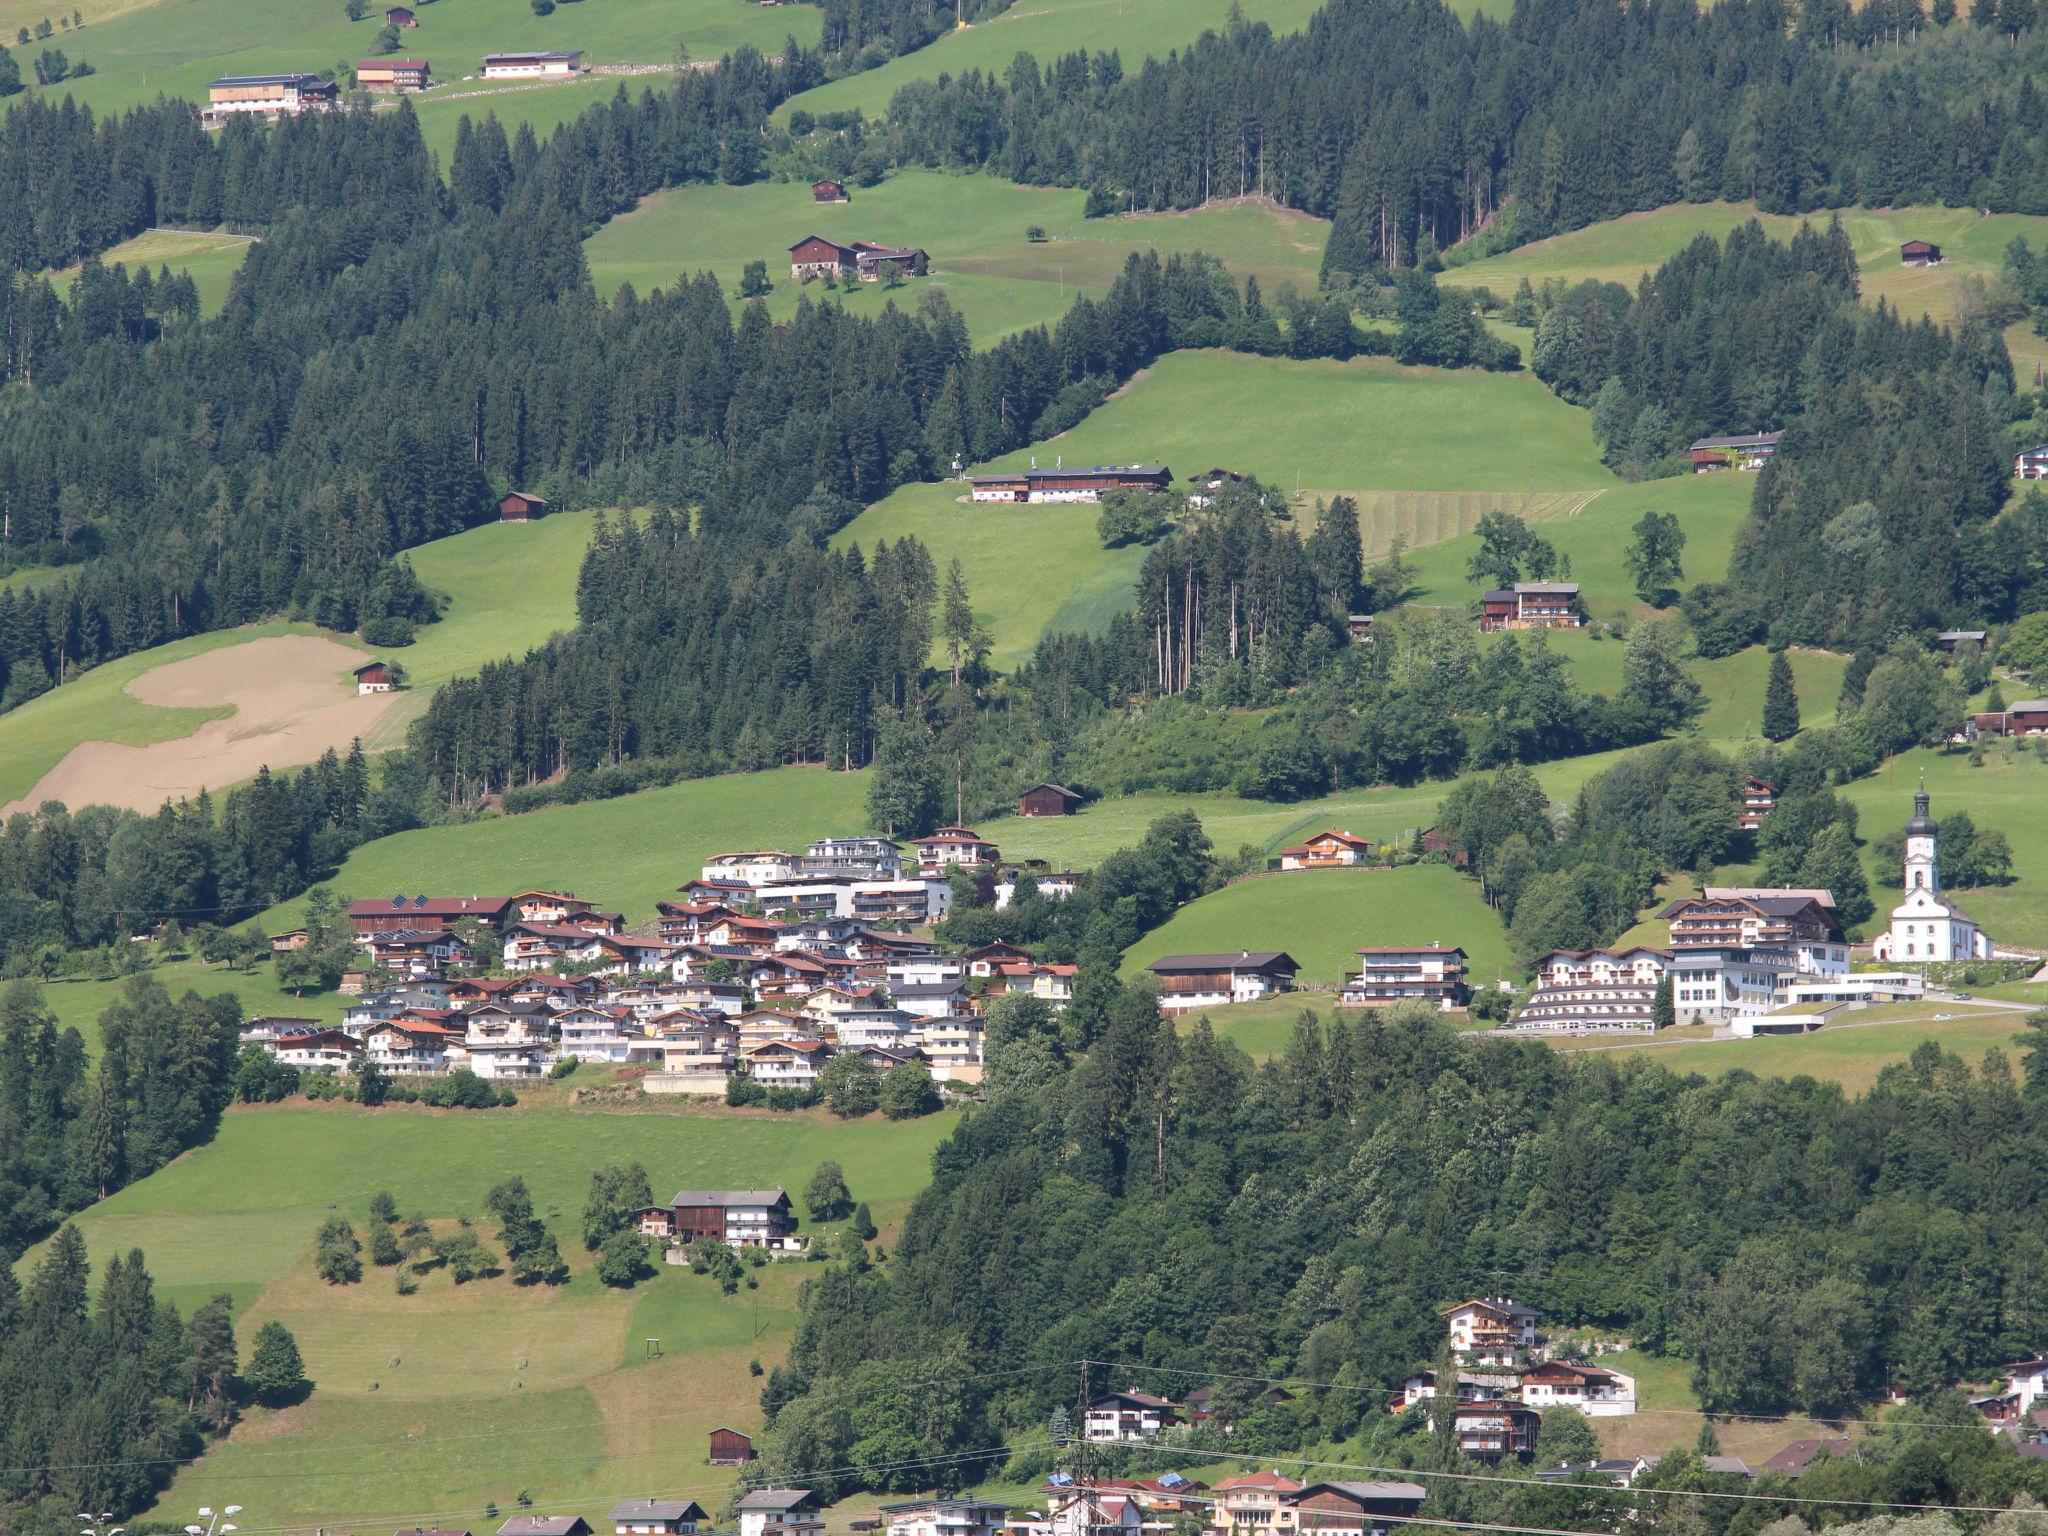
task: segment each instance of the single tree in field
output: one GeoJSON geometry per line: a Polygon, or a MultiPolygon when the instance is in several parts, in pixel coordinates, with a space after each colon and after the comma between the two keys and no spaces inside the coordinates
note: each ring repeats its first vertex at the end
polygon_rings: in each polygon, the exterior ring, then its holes
{"type": "Polygon", "coordinates": [[[1800,714],[1793,674],[1786,653],[1781,649],[1771,655],[1761,726],[1763,734],[1769,741],[1782,742],[1797,734],[1800,728],[1800,714]]]}
{"type": "Polygon", "coordinates": [[[1686,536],[1675,514],[1649,511],[1633,525],[1631,542],[1624,561],[1633,578],[1638,599],[1655,607],[1669,607],[1676,599],[1676,586],[1683,576],[1681,558],[1686,536]]]}
{"type": "Polygon", "coordinates": [[[587,1251],[597,1252],[614,1232],[630,1227],[636,1213],[653,1205],[648,1175],[640,1163],[610,1164],[594,1170],[583,1216],[583,1240],[587,1251]]]}
{"type": "Polygon", "coordinates": [[[841,1167],[837,1162],[828,1160],[818,1165],[806,1188],[805,1204],[813,1220],[828,1221],[840,1219],[852,1209],[853,1201],[841,1167]]]}
{"type": "Polygon", "coordinates": [[[311,1384],[306,1378],[302,1359],[293,1335],[282,1323],[273,1320],[263,1325],[256,1335],[252,1356],[243,1376],[253,1400],[267,1405],[280,1406],[300,1398],[311,1384]]]}
{"type": "Polygon", "coordinates": [[[978,621],[973,610],[961,563],[956,557],[949,564],[942,597],[941,635],[946,644],[953,683],[959,685],[964,667],[979,663],[992,644],[990,634],[978,621]]]}

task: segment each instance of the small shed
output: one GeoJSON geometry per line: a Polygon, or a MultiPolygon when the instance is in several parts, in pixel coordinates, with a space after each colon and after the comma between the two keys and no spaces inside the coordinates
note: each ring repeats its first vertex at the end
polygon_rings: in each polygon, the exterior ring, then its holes
{"type": "Polygon", "coordinates": [[[404,28],[416,28],[419,24],[414,11],[408,7],[397,6],[388,8],[384,13],[386,25],[404,28]]]}
{"type": "Polygon", "coordinates": [[[391,691],[396,687],[386,663],[374,660],[354,669],[353,673],[359,696],[391,691]]]}
{"type": "Polygon", "coordinates": [[[501,522],[516,523],[526,523],[545,514],[548,504],[544,498],[521,491],[514,491],[507,494],[497,505],[501,522]]]}
{"type": "Polygon", "coordinates": [[[1938,263],[1944,258],[1940,245],[1918,239],[1904,241],[1901,247],[1902,264],[1907,267],[1927,267],[1938,263]]]}
{"type": "Polygon", "coordinates": [[[711,1430],[709,1437],[709,1462],[714,1465],[740,1465],[755,1459],[750,1435],[733,1429],[721,1427],[711,1430]]]}
{"type": "Polygon", "coordinates": [[[1082,797],[1079,793],[1061,785],[1045,782],[1027,788],[1020,796],[1018,813],[1019,817],[1058,817],[1070,815],[1080,805],[1082,797]]]}
{"type": "Polygon", "coordinates": [[[814,202],[821,204],[850,202],[850,196],[842,182],[828,178],[815,182],[811,188],[814,202]]]}

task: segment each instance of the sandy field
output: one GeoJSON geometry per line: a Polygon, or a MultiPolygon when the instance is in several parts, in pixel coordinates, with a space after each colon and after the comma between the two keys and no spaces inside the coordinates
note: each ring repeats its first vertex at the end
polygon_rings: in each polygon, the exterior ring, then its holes
{"type": "Polygon", "coordinates": [[[329,747],[344,751],[352,739],[365,733],[401,695],[393,693],[357,696],[349,672],[370,657],[363,651],[317,636],[277,636],[246,642],[152,669],[128,683],[123,691],[144,704],[184,708],[233,708],[234,714],[203,724],[189,737],[138,747],[91,740],[72,749],[24,798],[0,809],[0,818],[55,798],[69,805],[108,804],[149,813],[165,801],[242,782],[266,765],[275,770],[311,762],[329,747]]]}

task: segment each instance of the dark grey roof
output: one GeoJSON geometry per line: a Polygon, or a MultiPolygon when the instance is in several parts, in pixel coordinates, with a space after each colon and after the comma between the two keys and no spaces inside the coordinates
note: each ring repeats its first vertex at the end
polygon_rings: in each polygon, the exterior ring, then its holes
{"type": "Polygon", "coordinates": [[[1580,590],[1580,585],[1575,582],[1522,582],[1515,585],[1514,591],[1520,595],[1576,595],[1580,590]]]}
{"type": "Polygon", "coordinates": [[[1129,474],[1147,476],[1170,476],[1170,469],[1162,465],[1108,465],[1106,466],[1034,468],[970,477],[970,481],[1004,481],[1027,477],[1054,479],[1086,477],[1091,478],[1107,474],[1129,474]]]}
{"type": "Polygon", "coordinates": [[[670,1203],[672,1207],[687,1206],[740,1206],[773,1205],[787,1198],[785,1190],[775,1189],[710,1191],[712,1190],[679,1190],[670,1203]]]}
{"type": "Polygon", "coordinates": [[[815,1499],[814,1491],[807,1489],[761,1489],[746,1494],[735,1504],[737,1510],[786,1511],[797,1508],[815,1499]]]}
{"type": "Polygon", "coordinates": [[[1690,445],[1691,449],[1733,448],[1771,446],[1776,444],[1783,436],[1782,430],[1773,432],[1755,433],[1701,438],[1690,445]]]}
{"type": "Polygon", "coordinates": [[[706,1518],[705,1512],[695,1500],[649,1499],[624,1500],[613,1508],[608,1518],[615,1522],[622,1522],[654,1520],[667,1522],[689,1520],[701,1521],[706,1518]]]}
{"type": "Polygon", "coordinates": [[[906,998],[944,998],[962,993],[965,989],[965,981],[957,980],[931,983],[906,983],[889,986],[890,995],[900,1000],[906,998]]]}
{"type": "Polygon", "coordinates": [[[1290,1502],[1296,1502],[1313,1490],[1325,1488],[1336,1490],[1364,1502],[1389,1501],[1412,1501],[1418,1503],[1427,1497],[1427,1490],[1416,1483],[1401,1481],[1325,1481],[1311,1484],[1289,1497],[1290,1502]]]}
{"type": "Polygon", "coordinates": [[[320,83],[317,75],[307,73],[283,73],[275,74],[223,77],[210,82],[210,88],[235,87],[320,83]]]}
{"type": "Polygon", "coordinates": [[[927,1509],[960,1511],[969,1513],[984,1511],[1007,1514],[1009,1506],[1003,1503],[967,1497],[937,1497],[884,1504],[879,1507],[881,1512],[892,1514],[927,1509]]]}
{"type": "Polygon", "coordinates": [[[498,1536],[576,1536],[580,1532],[588,1532],[591,1528],[580,1516],[557,1516],[519,1515],[506,1520],[499,1530],[498,1536]]]}
{"type": "Polygon", "coordinates": [[[1193,954],[1164,956],[1150,963],[1148,970],[1164,974],[1187,971],[1284,969],[1289,971],[1298,970],[1298,962],[1285,952],[1242,951],[1231,953],[1193,954]]]}

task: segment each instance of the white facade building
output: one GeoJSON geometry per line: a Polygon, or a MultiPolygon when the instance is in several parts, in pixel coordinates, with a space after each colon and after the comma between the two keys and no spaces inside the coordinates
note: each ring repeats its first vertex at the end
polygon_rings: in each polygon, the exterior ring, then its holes
{"type": "Polygon", "coordinates": [[[1970,917],[1940,894],[1936,824],[1929,813],[1929,797],[1923,786],[1915,795],[1913,818],[1906,824],[1903,869],[1904,900],[1892,911],[1888,929],[1873,940],[1872,957],[1885,962],[1934,963],[1992,958],[1993,943],[1970,917]]]}
{"type": "Polygon", "coordinates": [[[481,72],[484,79],[516,78],[537,79],[566,79],[584,70],[582,51],[494,53],[483,58],[481,72]]]}

